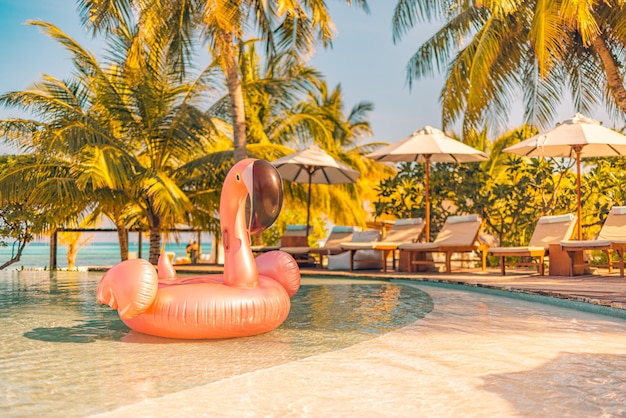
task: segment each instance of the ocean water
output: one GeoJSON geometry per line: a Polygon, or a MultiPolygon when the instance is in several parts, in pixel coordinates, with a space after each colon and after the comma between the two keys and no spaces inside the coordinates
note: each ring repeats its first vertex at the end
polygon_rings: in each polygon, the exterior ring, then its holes
{"type": "MultiPolygon", "coordinates": [[[[109,267],[121,262],[119,246],[117,243],[89,243],[79,248],[75,266],[80,269],[85,267],[102,266],[109,267]]],[[[48,243],[30,242],[25,248],[22,254],[20,261],[9,266],[6,270],[16,270],[42,268],[49,268],[50,264],[50,247],[48,243]]],[[[175,257],[185,257],[186,253],[185,249],[187,242],[179,242],[181,243],[171,242],[166,243],[165,251],[174,253],[175,257]]],[[[57,249],[57,268],[67,268],[68,264],[67,259],[67,248],[59,243],[57,249]]],[[[11,259],[11,247],[0,247],[0,265],[11,259]]],[[[144,242],[142,246],[142,258],[148,259],[149,254],[149,242],[144,242]]],[[[211,250],[211,242],[202,242],[202,254],[210,254],[211,250]]],[[[134,253],[138,256],[138,247],[137,243],[129,243],[129,254],[134,253]]]]}

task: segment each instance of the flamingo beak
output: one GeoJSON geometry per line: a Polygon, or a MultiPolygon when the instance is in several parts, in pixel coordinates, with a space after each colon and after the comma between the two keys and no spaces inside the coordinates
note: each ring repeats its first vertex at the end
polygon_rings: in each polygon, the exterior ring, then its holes
{"type": "Polygon", "coordinates": [[[243,181],[248,191],[250,206],[249,228],[250,234],[258,234],[262,232],[273,224],[280,213],[283,201],[283,185],[281,176],[275,167],[266,161],[260,160],[255,160],[243,173],[243,181]]]}

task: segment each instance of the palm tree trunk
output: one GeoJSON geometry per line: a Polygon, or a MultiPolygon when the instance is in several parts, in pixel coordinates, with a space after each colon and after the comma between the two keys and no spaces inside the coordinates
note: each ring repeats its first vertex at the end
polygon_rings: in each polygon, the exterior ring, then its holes
{"type": "Polygon", "coordinates": [[[612,54],[607,45],[603,33],[599,36],[595,37],[592,41],[592,45],[595,51],[597,52],[604,67],[607,78],[607,82],[613,96],[617,105],[622,112],[626,113],[626,90],[624,87],[624,81],[620,74],[619,69],[612,54]]]}
{"type": "Polygon", "coordinates": [[[226,79],[230,101],[233,132],[234,160],[237,162],[247,158],[246,144],[247,140],[246,135],[246,125],[244,99],[242,86],[237,59],[237,49],[234,44],[230,33],[224,33],[220,45],[220,52],[223,70],[226,76],[226,79]]]}
{"type": "Polygon", "coordinates": [[[120,249],[120,253],[121,261],[125,261],[128,260],[128,252],[129,248],[128,237],[128,231],[126,228],[124,223],[119,220],[116,224],[118,239],[120,249]]]}
{"type": "Polygon", "coordinates": [[[161,249],[161,217],[152,210],[148,201],[147,215],[149,226],[149,262],[155,265],[158,264],[158,260],[160,255],[161,249]]]}
{"type": "Polygon", "coordinates": [[[160,254],[161,248],[161,235],[160,218],[157,225],[150,225],[149,232],[150,247],[149,248],[149,262],[155,265],[158,264],[158,259],[160,254]]]}

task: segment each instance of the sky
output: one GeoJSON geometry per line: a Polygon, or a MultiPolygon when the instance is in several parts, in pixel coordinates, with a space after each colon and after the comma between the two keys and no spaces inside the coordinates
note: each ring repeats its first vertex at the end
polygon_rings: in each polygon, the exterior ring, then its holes
{"type": "MultiPolygon", "coordinates": [[[[362,100],[374,103],[374,110],[369,116],[374,135],[361,143],[376,142],[392,143],[427,125],[440,129],[441,123],[439,93],[443,84],[442,75],[419,80],[410,90],[406,82],[406,64],[422,42],[434,34],[438,27],[436,23],[421,24],[395,45],[392,40],[391,19],[395,0],[370,0],[370,14],[336,1],[328,2],[337,30],[332,49],[319,51],[312,59],[312,64],[324,74],[330,87],[340,84],[345,96],[346,112],[362,100]]],[[[28,20],[43,20],[54,24],[99,56],[102,56],[102,47],[81,27],[74,0],[0,0],[0,56],[3,60],[0,76],[0,93],[26,89],[45,73],[64,80],[72,71],[69,54],[35,27],[23,24],[28,20]]],[[[521,123],[521,108],[514,107],[511,112],[511,126],[521,123]]],[[[605,122],[605,126],[614,127],[616,123],[603,120],[605,114],[601,109],[596,113],[588,116],[605,122]]],[[[563,119],[573,116],[574,112],[566,103],[559,112],[559,117],[563,119]]],[[[0,108],[0,119],[19,115],[15,110],[0,108]]],[[[0,152],[8,151],[0,144],[0,152]]]]}

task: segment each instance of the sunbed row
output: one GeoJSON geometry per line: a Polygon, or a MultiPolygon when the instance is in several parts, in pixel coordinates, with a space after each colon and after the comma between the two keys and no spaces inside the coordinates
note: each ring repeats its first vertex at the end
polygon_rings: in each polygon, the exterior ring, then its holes
{"type": "Polygon", "coordinates": [[[611,209],[597,238],[593,240],[571,240],[578,220],[573,214],[539,217],[528,246],[507,247],[490,245],[490,239],[481,233],[484,223],[478,215],[449,216],[433,242],[421,242],[424,232],[425,223],[419,218],[398,220],[394,222],[384,238],[379,230],[372,229],[363,231],[351,226],[335,226],[322,247],[308,247],[305,225],[289,225],[279,245],[274,247],[253,247],[253,251],[260,252],[278,249],[292,254],[299,262],[312,263],[334,270],[381,269],[387,272],[387,260],[391,256],[392,268],[410,272],[424,271],[439,262],[444,263],[446,273],[452,272],[453,255],[458,254],[470,256],[485,270],[488,255],[498,257],[501,275],[506,275],[506,267],[535,266],[540,275],[545,275],[545,261],[552,254],[551,275],[572,275],[588,267],[585,251],[600,250],[607,254],[609,273],[615,264],[619,265],[620,276],[624,277],[624,251],[626,247],[626,206],[616,206],[611,209]],[[612,261],[612,253],[617,254],[618,260],[612,261]]]}

